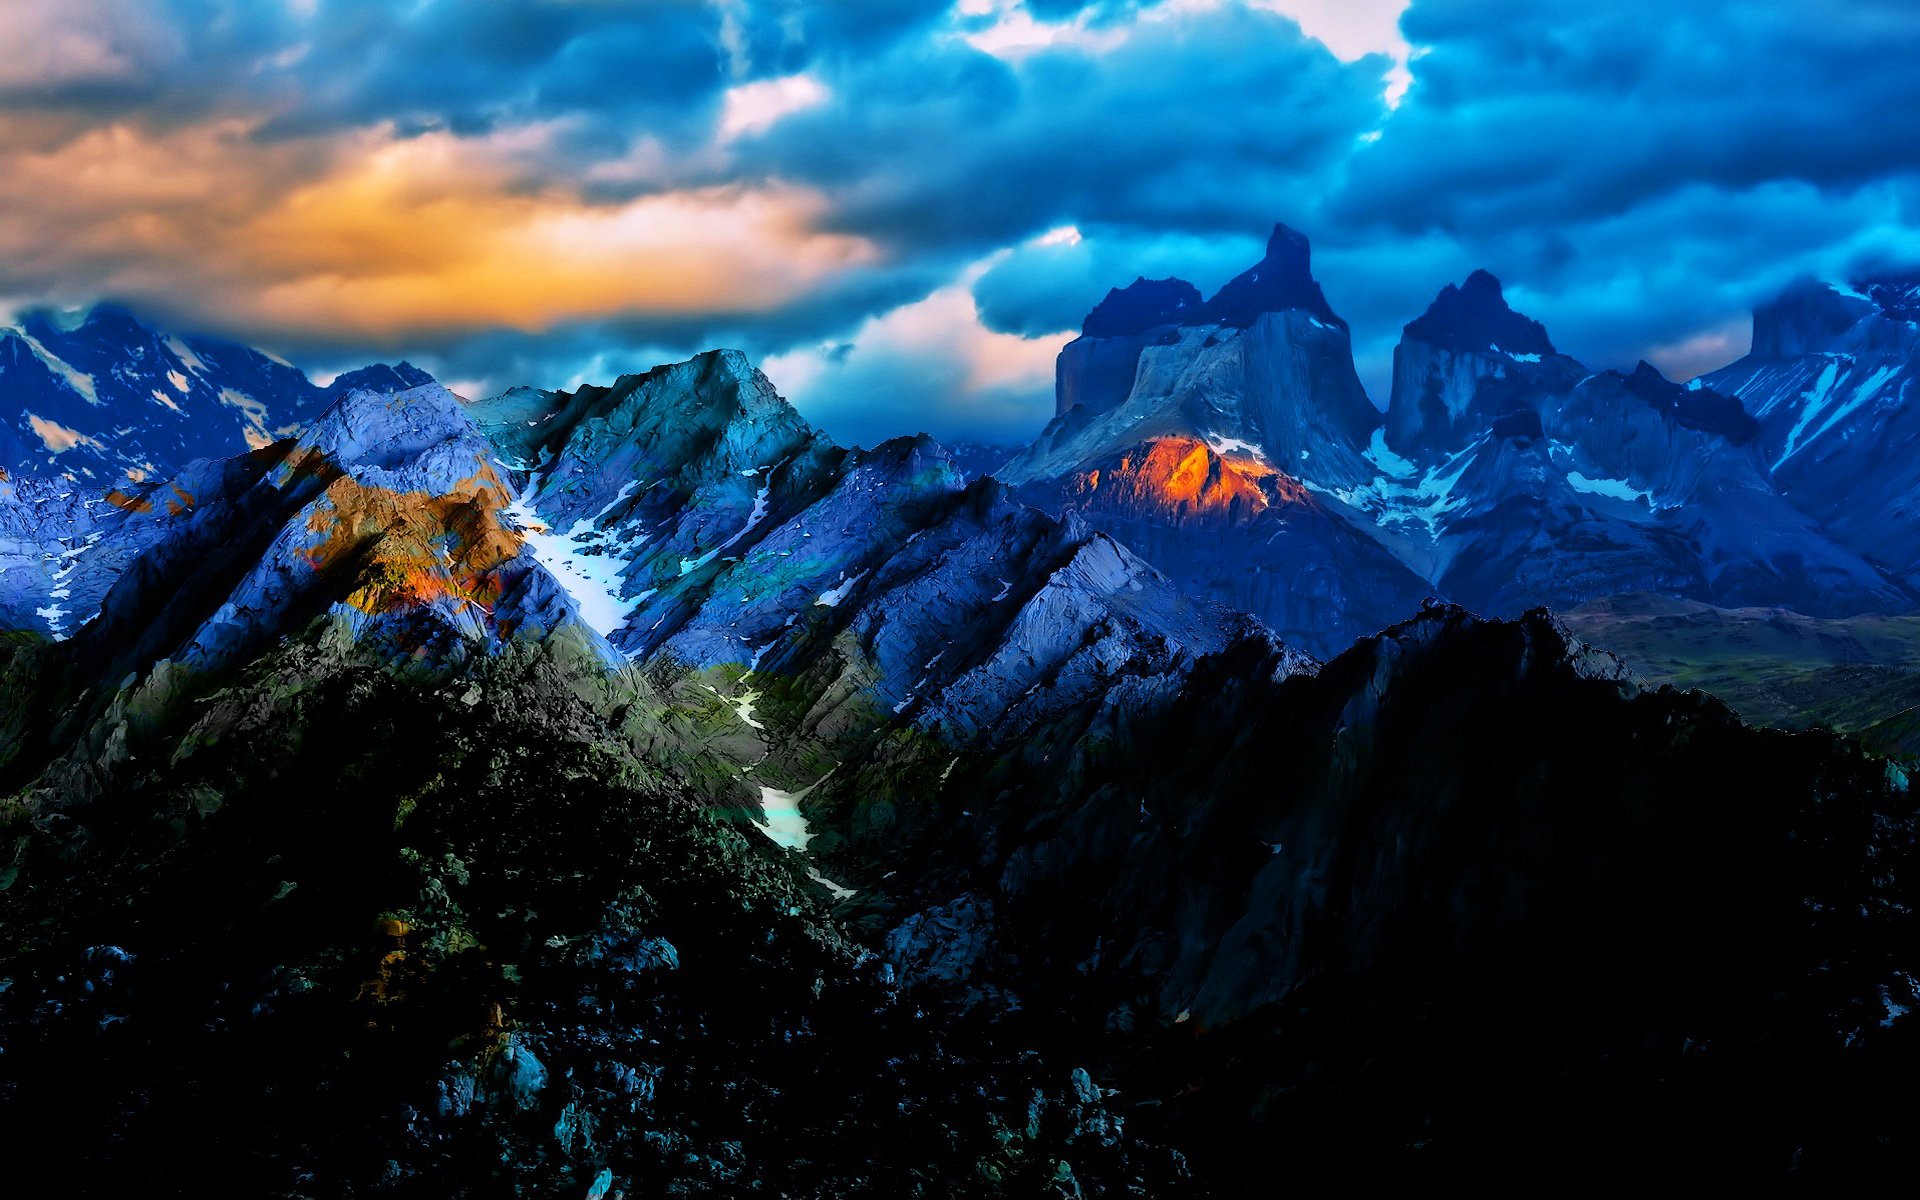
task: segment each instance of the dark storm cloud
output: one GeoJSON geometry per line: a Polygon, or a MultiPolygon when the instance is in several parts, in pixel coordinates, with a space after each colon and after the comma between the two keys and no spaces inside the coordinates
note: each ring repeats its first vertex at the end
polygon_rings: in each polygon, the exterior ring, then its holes
{"type": "Polygon", "coordinates": [[[1428,0],[1407,10],[1401,26],[1420,52],[1405,102],[1379,140],[1356,155],[1342,207],[1347,217],[1410,230],[1439,226],[1468,236],[1517,225],[1534,228],[1614,214],[1698,182],[1735,191],[1789,178],[1828,188],[1852,187],[1917,165],[1910,115],[1920,106],[1920,75],[1909,68],[1920,51],[1920,7],[1903,0],[1861,0],[1843,5],[1807,0],[1592,4],[1577,0],[1428,0]]]}
{"type": "MultiPolygon", "coordinates": [[[[1878,0],[1842,5],[1793,0],[1781,3],[1591,4],[1562,0],[1417,0],[1401,20],[1415,53],[1412,86],[1379,138],[1355,152],[1344,187],[1324,211],[1328,293],[1376,293],[1414,277],[1430,297],[1443,261],[1489,266],[1526,300],[1564,348],[1604,367],[1649,355],[1675,371],[1701,370],[1742,352],[1750,305],[1798,274],[1845,275],[1867,262],[1912,259],[1919,216],[1913,187],[1920,160],[1907,115],[1920,106],[1920,77],[1906,66],[1920,50],[1920,6],[1878,0]],[[1453,246],[1424,266],[1409,244],[1453,246]]],[[[1380,359],[1386,331],[1364,312],[1355,320],[1380,359]]]]}
{"type": "Polygon", "coordinates": [[[1003,60],[956,38],[903,40],[881,54],[826,74],[834,99],[772,128],[751,147],[756,160],[783,177],[819,184],[834,198],[838,225],[905,246],[1000,246],[1066,221],[1243,234],[1280,211],[1308,206],[1384,109],[1377,80],[1385,64],[1344,65],[1291,21],[1264,11],[1222,8],[1168,19],[1098,27],[1044,50],[1003,60]]]}
{"type": "Polygon", "coordinates": [[[477,135],[508,122],[564,117],[611,126],[645,120],[648,133],[691,136],[710,120],[721,91],[731,84],[803,68],[809,61],[863,54],[926,25],[947,9],[946,0],[837,0],[829,5],[786,0],[462,0],[313,0],[312,4],[221,0],[24,0],[20,13],[0,16],[0,31],[13,34],[30,62],[37,42],[80,40],[84,54],[36,48],[51,66],[12,80],[0,70],[0,109],[65,110],[163,122],[234,110],[264,115],[261,137],[303,136],[387,120],[408,131],[441,128],[477,135]]]}

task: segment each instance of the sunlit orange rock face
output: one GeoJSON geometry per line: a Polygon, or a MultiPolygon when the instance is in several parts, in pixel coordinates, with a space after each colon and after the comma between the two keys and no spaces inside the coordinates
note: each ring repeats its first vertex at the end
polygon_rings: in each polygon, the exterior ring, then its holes
{"type": "Polygon", "coordinates": [[[1105,465],[1077,473],[1062,482],[1062,500],[1072,506],[1176,522],[1199,520],[1237,524],[1248,522],[1275,503],[1296,503],[1308,499],[1300,483],[1248,455],[1221,455],[1201,439],[1168,436],[1145,441],[1105,465]]]}
{"type": "Polygon", "coordinates": [[[129,512],[136,513],[147,513],[152,511],[153,505],[148,499],[128,493],[118,488],[113,488],[104,495],[106,502],[129,512]]]}
{"type": "Polygon", "coordinates": [[[354,584],[345,601],[368,614],[399,611],[443,601],[474,604],[489,616],[501,588],[495,570],[518,554],[523,537],[500,519],[511,494],[489,465],[481,462],[475,474],[447,493],[401,492],[363,484],[344,474],[331,482],[309,518],[309,529],[321,538],[306,554],[311,567],[354,584]]]}

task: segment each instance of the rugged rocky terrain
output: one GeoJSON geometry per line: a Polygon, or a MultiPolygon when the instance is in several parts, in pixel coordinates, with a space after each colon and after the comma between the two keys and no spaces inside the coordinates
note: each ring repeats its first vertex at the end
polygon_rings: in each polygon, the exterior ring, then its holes
{"type": "MultiPolygon", "coordinates": [[[[1895,1180],[1911,1169],[1913,803],[1903,771],[1830,734],[1754,731],[1705,696],[1643,691],[1626,667],[1542,613],[1503,623],[1435,604],[1321,665],[1254,620],[1190,596],[1080,513],[1041,513],[920,437],[847,451],[809,427],[738,354],[718,352],[603,386],[463,402],[435,385],[349,392],[295,438],[127,487],[62,641],[27,622],[0,646],[0,1115],[18,1136],[9,1176],[29,1191],[346,1195],[1265,1195],[1290,1182],[1600,1178],[1895,1180]]],[[[1269,463],[1224,471],[1210,446],[1164,442],[1121,464],[1109,514],[1160,500],[1163,468],[1191,515],[1271,512],[1270,491],[1309,507],[1317,495],[1269,463]]],[[[1227,290],[1218,328],[1256,331],[1281,300],[1313,319],[1314,292],[1227,290]]]]}
{"type": "Polygon", "coordinates": [[[151,326],[123,307],[102,304],[82,311],[27,310],[15,325],[0,328],[0,391],[6,398],[0,413],[0,464],[76,479],[94,492],[126,478],[136,482],[173,473],[197,458],[227,456],[292,434],[341,397],[356,389],[391,391],[428,382],[428,375],[407,363],[380,364],[345,373],[321,387],[289,363],[254,348],[215,338],[176,334],[151,326]]]}
{"type": "MultiPolygon", "coordinates": [[[[1486,614],[1512,616],[1539,605],[1563,609],[1610,595],[1647,590],[1725,606],[1777,606],[1821,616],[1910,611],[1920,604],[1896,559],[1827,529],[1828,510],[1801,507],[1776,484],[1767,424],[1731,393],[1668,381],[1644,362],[1630,372],[1596,371],[1557,351],[1543,326],[1508,306],[1499,281],[1483,270],[1446,289],[1402,333],[1385,413],[1375,410],[1355,375],[1348,332],[1312,278],[1305,238],[1278,227],[1265,259],[1208,300],[1183,280],[1141,280],[1109,294],[1058,358],[1055,419],[1029,448],[997,472],[1027,501],[1052,511],[1072,511],[1133,547],[1185,588],[1258,615],[1288,640],[1324,656],[1411,613],[1422,598],[1439,595],[1486,614]]],[[[1887,330],[1850,334],[1903,356],[1911,348],[1887,330]]],[[[1905,477],[1887,481],[1888,493],[1913,494],[1905,477]]]]}
{"type": "Polygon", "coordinates": [[[1914,451],[1920,428],[1913,407],[1916,354],[1920,356],[1920,281],[1893,277],[1847,285],[1806,282],[1790,288],[1754,313],[1751,354],[1736,363],[1702,378],[1701,385],[1739,398],[1758,423],[1761,452],[1781,490],[1852,549],[1912,586],[1920,582],[1920,539],[1914,518],[1920,470],[1914,451]]]}
{"type": "Polygon", "coordinates": [[[1349,333],[1312,278],[1306,238],[1285,226],[1275,228],[1263,261],[1230,282],[1209,302],[1183,280],[1141,281],[1114,291],[1086,318],[1083,335],[1061,351],[1057,373],[1057,416],[1035,442],[998,472],[1025,500],[1053,511],[1071,511],[1139,551],[1187,589],[1254,614],[1296,645],[1328,655],[1412,612],[1433,589],[1387,547],[1373,521],[1327,494],[1326,485],[1352,489],[1379,475],[1367,449],[1381,421],[1354,372],[1349,333]]]}
{"type": "Polygon", "coordinates": [[[426,374],[406,363],[348,372],[321,388],[298,369],[250,347],[155,329],[121,308],[102,305],[78,314],[30,310],[15,327],[0,328],[0,625],[66,637],[99,607],[107,585],[157,535],[160,525],[141,516],[166,517],[194,505],[203,480],[193,472],[197,460],[227,458],[295,434],[335,402],[359,390],[391,392],[431,382],[426,374]]]}
{"type": "Polygon", "coordinates": [[[1824,617],[1914,609],[1912,590],[1841,542],[1781,494],[1760,451],[1760,426],[1736,398],[1705,387],[1675,385],[1644,362],[1629,372],[1591,370],[1555,350],[1542,327],[1508,307],[1498,281],[1482,271],[1442,293],[1424,316],[1408,324],[1398,348],[1384,441],[1376,457],[1387,469],[1383,481],[1336,493],[1387,522],[1425,536],[1435,590],[1485,614],[1509,614],[1537,604],[1565,608],[1608,595],[1649,591],[1729,606],[1779,606],[1824,617]]]}

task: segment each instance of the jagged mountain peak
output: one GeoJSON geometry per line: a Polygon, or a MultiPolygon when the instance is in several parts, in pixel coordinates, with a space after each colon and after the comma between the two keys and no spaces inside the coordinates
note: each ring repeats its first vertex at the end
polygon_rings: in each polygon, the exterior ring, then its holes
{"type": "Polygon", "coordinates": [[[1304,235],[1284,224],[1276,224],[1267,244],[1265,258],[1223,286],[1206,304],[1200,317],[1203,321],[1237,327],[1247,327],[1263,314],[1299,309],[1318,319],[1345,329],[1345,322],[1332,311],[1318,283],[1312,278],[1310,242],[1304,235]]]}
{"type": "Polygon", "coordinates": [[[921,432],[889,438],[871,447],[855,448],[849,452],[849,461],[869,461],[895,464],[906,470],[928,469],[957,472],[954,455],[945,445],[928,433],[921,432]]]}
{"type": "Polygon", "coordinates": [[[1141,276],[1124,288],[1113,288],[1085,319],[1081,330],[1085,336],[1095,338],[1115,337],[1141,333],[1160,326],[1184,323],[1198,314],[1203,306],[1203,296],[1193,284],[1179,278],[1151,279],[1141,276]]]}
{"type": "Polygon", "coordinates": [[[296,444],[296,455],[304,452],[320,455],[333,464],[383,466],[408,461],[449,440],[472,437],[472,427],[458,397],[437,382],[431,381],[397,391],[383,391],[365,386],[346,391],[301,434],[296,444]]]}
{"type": "Polygon", "coordinates": [[[105,302],[81,309],[31,309],[20,314],[19,324],[0,330],[0,463],[21,471],[71,478],[82,487],[100,489],[175,475],[197,458],[227,456],[294,435],[336,398],[355,389],[402,390],[429,382],[432,377],[410,364],[378,365],[346,373],[322,388],[299,369],[269,353],[216,337],[170,332],[143,313],[119,303],[105,302]]]}
{"type": "Polygon", "coordinates": [[[117,303],[103,301],[89,306],[66,308],[41,305],[22,309],[17,313],[12,327],[36,335],[44,332],[71,333],[94,324],[145,327],[129,309],[117,303]]]}
{"type": "Polygon", "coordinates": [[[1877,309],[1870,296],[1854,289],[1807,277],[1789,283],[1778,294],[1754,308],[1752,331],[1752,353],[1755,358],[1783,359],[1834,348],[1834,343],[1877,309]]]}
{"type": "Polygon", "coordinates": [[[1266,254],[1269,261],[1278,261],[1296,255],[1301,273],[1307,273],[1309,267],[1310,241],[1306,235],[1283,222],[1276,222],[1269,236],[1266,248],[1266,254]]]}
{"type": "Polygon", "coordinates": [[[1790,500],[1842,541],[1911,586],[1920,585],[1920,541],[1912,518],[1920,483],[1920,407],[1914,403],[1920,362],[1920,290],[1909,277],[1895,273],[1843,285],[1802,277],[1754,309],[1751,353],[1739,361],[1702,377],[1695,384],[1736,397],[1760,425],[1758,444],[1771,478],[1790,500]]]}
{"type": "Polygon", "coordinates": [[[684,362],[659,366],[638,375],[623,376],[610,391],[631,396],[644,395],[650,405],[664,400],[681,415],[720,420],[771,418],[800,421],[799,415],[741,350],[717,349],[698,354],[684,362]]]}
{"type": "Polygon", "coordinates": [[[87,331],[123,339],[133,334],[149,336],[166,336],[158,323],[132,305],[116,300],[105,299],[84,305],[68,307],[36,305],[18,310],[14,327],[38,336],[47,333],[62,335],[87,331]]]}
{"type": "Polygon", "coordinates": [[[1515,675],[1563,673],[1572,678],[1620,685],[1627,691],[1638,691],[1638,682],[1627,663],[1609,651],[1586,643],[1552,610],[1538,606],[1507,620],[1491,620],[1453,603],[1431,600],[1404,621],[1358,644],[1349,653],[1375,673],[1381,669],[1381,661],[1403,660],[1414,655],[1453,648],[1464,635],[1511,639],[1520,643],[1524,650],[1506,658],[1515,675]]]}
{"type": "Polygon", "coordinates": [[[361,389],[370,389],[378,391],[397,391],[417,387],[434,382],[433,375],[405,360],[395,363],[376,363],[338,375],[327,385],[329,391],[339,394],[361,389]]]}
{"type": "Polygon", "coordinates": [[[1671,381],[1647,361],[1641,360],[1630,373],[1606,372],[1608,376],[1620,379],[1627,393],[1652,407],[1683,427],[1717,435],[1736,445],[1746,445],[1759,433],[1758,423],[1745,410],[1740,400],[1707,387],[1690,387],[1671,381]]]}
{"type": "Polygon", "coordinates": [[[1392,388],[1386,419],[1386,442],[1396,453],[1429,463],[1457,453],[1509,410],[1536,405],[1536,394],[1567,389],[1587,374],[1585,368],[1555,350],[1542,325],[1511,308],[1498,278],[1484,270],[1475,270],[1461,284],[1446,284],[1422,315],[1407,324],[1395,349],[1392,388]]]}
{"type": "Polygon", "coordinates": [[[1446,284],[1422,316],[1405,326],[1404,337],[1456,351],[1501,352],[1510,355],[1551,355],[1556,353],[1543,325],[1513,310],[1506,300],[1500,280],[1485,269],[1475,269],[1461,285],[1446,284]]]}
{"type": "Polygon", "coordinates": [[[1907,269],[1876,274],[1854,281],[1855,290],[1865,293],[1892,319],[1907,323],[1920,322],[1920,266],[1907,269]]]}
{"type": "MultiPolygon", "coordinates": [[[[1204,303],[1196,287],[1178,278],[1151,280],[1141,276],[1125,288],[1113,288],[1084,321],[1082,335],[1061,351],[1056,377],[1056,415],[1081,423],[1124,402],[1135,385],[1146,352],[1168,350],[1176,357],[1190,356],[1196,348],[1222,360],[1242,355],[1252,342],[1255,371],[1272,361],[1285,373],[1339,374],[1319,389],[1335,423],[1364,440],[1378,418],[1352,371],[1347,324],[1333,312],[1311,274],[1310,246],[1305,236],[1283,224],[1275,225],[1262,260],[1233,279],[1204,303]]],[[[1293,447],[1282,429],[1267,429],[1268,449],[1284,459],[1293,447]]],[[[1256,434],[1250,426],[1236,430],[1235,437],[1256,434]]],[[[1186,432],[1225,426],[1204,423],[1186,432]]]]}
{"type": "Polygon", "coordinates": [[[528,468],[563,457],[569,462],[553,466],[563,473],[591,465],[594,470],[626,474],[642,459],[654,465],[645,473],[654,473],[670,462],[677,471],[699,461],[716,470],[757,468],[823,439],[738,350],[714,350],[638,373],[623,375],[610,385],[584,385],[570,392],[519,388],[469,403],[474,420],[515,466],[528,468]]]}
{"type": "Polygon", "coordinates": [[[1849,285],[1805,277],[1791,283],[1753,311],[1751,358],[1756,360],[1777,361],[1824,353],[1864,356],[1909,357],[1920,344],[1920,281],[1909,273],[1891,272],[1858,279],[1849,285]]]}

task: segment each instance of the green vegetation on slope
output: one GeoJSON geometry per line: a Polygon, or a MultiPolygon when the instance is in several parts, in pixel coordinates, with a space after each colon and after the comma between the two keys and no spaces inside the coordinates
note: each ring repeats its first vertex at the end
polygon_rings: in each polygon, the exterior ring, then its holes
{"type": "Polygon", "coordinates": [[[1565,623],[1585,641],[1619,655],[1644,681],[1712,693],[1753,723],[1783,728],[1828,728],[1857,737],[1870,748],[1887,754],[1920,755],[1920,614],[1819,619],[1779,609],[1727,609],[1654,595],[1637,594],[1590,602],[1564,614],[1565,623]]]}

